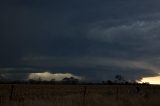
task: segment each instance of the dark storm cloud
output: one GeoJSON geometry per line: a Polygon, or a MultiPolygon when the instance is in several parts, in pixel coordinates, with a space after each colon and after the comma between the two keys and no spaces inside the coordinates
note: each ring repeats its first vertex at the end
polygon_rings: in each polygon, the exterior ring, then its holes
{"type": "Polygon", "coordinates": [[[31,65],[36,67],[40,67],[52,69],[52,70],[49,71],[55,70],[57,72],[65,72],[65,71],[76,74],[87,77],[86,78],[86,80],[102,80],[113,79],[116,74],[120,74],[125,76],[127,80],[141,79],[141,77],[148,76],[154,76],[158,75],[158,70],[160,70],[160,68],[158,65],[152,64],[151,64],[150,60],[130,60],[113,58],[103,57],[89,57],[91,56],[68,57],[60,56],[62,57],[55,56],[57,57],[47,57],[43,56],[39,57],[34,56],[32,57],[26,57],[22,58],[21,64],[26,64],[31,65]],[[94,75],[94,79],[93,77],[94,75]]]}
{"type": "MultiPolygon", "coordinates": [[[[128,25],[124,24],[118,26],[107,28],[99,26],[98,26],[94,28],[89,31],[88,37],[92,39],[100,41],[110,45],[111,48],[108,49],[109,51],[118,50],[116,53],[119,54],[123,53],[126,55],[126,53],[130,54],[134,54],[133,53],[137,56],[141,57],[148,56],[152,56],[154,53],[154,55],[159,54],[159,50],[156,48],[159,48],[159,39],[160,41],[159,31],[160,21],[158,20],[155,21],[138,21],[128,25]]],[[[133,55],[127,55],[128,56],[129,56],[136,58],[133,55]]]]}
{"type": "Polygon", "coordinates": [[[138,79],[144,76],[156,75],[159,71],[159,62],[160,52],[159,48],[160,33],[159,29],[160,25],[160,9],[158,0],[120,0],[100,0],[102,1],[94,0],[42,0],[0,0],[0,12],[1,16],[0,20],[1,24],[0,35],[1,35],[0,44],[0,64],[1,68],[7,68],[12,67],[16,69],[9,71],[15,73],[23,72],[27,73],[36,72],[42,72],[46,69],[52,71],[69,72],[92,78],[101,79],[103,75],[103,79],[106,79],[119,73],[124,74],[127,77],[133,77],[130,79],[138,79]],[[34,68],[34,70],[27,70],[23,69],[18,72],[14,70],[25,67],[34,68]]]}

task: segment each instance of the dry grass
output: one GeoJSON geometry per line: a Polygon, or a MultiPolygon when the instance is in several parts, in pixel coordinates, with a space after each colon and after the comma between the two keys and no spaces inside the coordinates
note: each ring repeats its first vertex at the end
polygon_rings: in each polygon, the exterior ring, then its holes
{"type": "Polygon", "coordinates": [[[0,106],[160,106],[160,99],[159,101],[160,93],[160,86],[139,86],[140,90],[138,92],[136,86],[137,85],[104,85],[106,86],[100,85],[92,85],[88,86],[76,85],[13,85],[15,86],[7,85],[0,85],[0,106]]]}

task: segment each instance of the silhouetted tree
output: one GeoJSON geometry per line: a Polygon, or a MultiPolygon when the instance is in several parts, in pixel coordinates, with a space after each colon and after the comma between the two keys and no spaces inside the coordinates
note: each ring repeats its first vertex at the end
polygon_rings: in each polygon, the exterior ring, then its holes
{"type": "Polygon", "coordinates": [[[35,82],[35,80],[31,79],[28,80],[30,84],[36,83],[35,82]]]}
{"type": "Polygon", "coordinates": [[[109,84],[109,85],[114,83],[110,80],[106,80],[108,81],[102,81],[102,84],[109,84]]]}
{"type": "Polygon", "coordinates": [[[42,80],[40,76],[37,81],[40,82],[42,82],[42,80]]]}
{"type": "Polygon", "coordinates": [[[107,84],[112,84],[114,83],[110,80],[107,80],[107,84]]]}
{"type": "Polygon", "coordinates": [[[63,79],[63,81],[62,79],[63,83],[68,84],[76,84],[80,81],[79,80],[73,77],[67,78],[67,77],[63,79]]]}
{"type": "Polygon", "coordinates": [[[116,82],[121,83],[127,82],[124,80],[124,77],[120,75],[116,75],[115,78],[116,82]]]}
{"type": "Polygon", "coordinates": [[[55,79],[51,79],[50,82],[51,84],[55,84],[55,79]]]}

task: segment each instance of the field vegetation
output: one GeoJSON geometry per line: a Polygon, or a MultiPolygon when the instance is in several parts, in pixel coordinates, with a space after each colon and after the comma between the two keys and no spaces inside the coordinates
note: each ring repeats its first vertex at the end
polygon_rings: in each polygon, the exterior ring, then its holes
{"type": "Polygon", "coordinates": [[[160,93],[160,86],[146,85],[63,85],[43,84],[1,84],[0,87],[0,106],[160,106],[160,99],[159,101],[160,93]]]}

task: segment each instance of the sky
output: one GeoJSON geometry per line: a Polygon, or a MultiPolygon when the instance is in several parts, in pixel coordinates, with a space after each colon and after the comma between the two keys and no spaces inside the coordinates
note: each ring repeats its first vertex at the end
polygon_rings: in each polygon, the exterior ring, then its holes
{"type": "Polygon", "coordinates": [[[72,76],[82,77],[86,80],[93,81],[99,81],[111,79],[114,79],[114,76],[118,74],[123,76],[128,80],[140,80],[146,77],[154,77],[159,76],[160,70],[160,9],[160,0],[1,0],[0,3],[0,27],[1,25],[0,34],[0,72],[1,76],[12,79],[24,79],[29,78],[32,73],[37,73],[45,74],[43,73],[57,74],[74,75],[72,76]]]}

